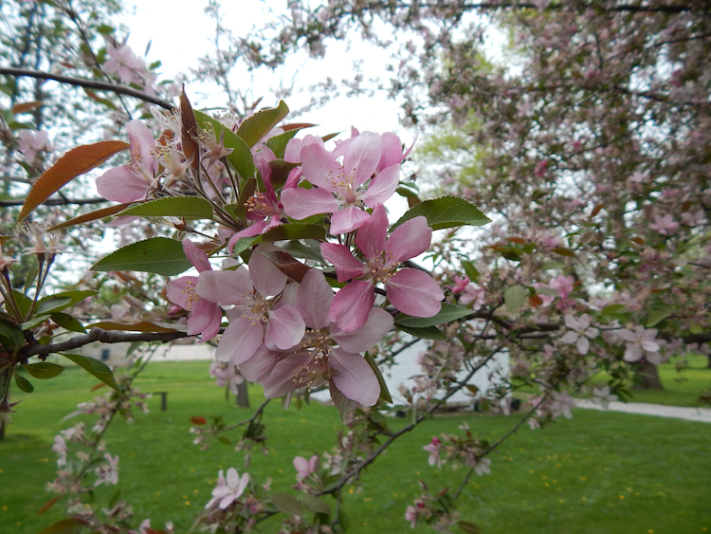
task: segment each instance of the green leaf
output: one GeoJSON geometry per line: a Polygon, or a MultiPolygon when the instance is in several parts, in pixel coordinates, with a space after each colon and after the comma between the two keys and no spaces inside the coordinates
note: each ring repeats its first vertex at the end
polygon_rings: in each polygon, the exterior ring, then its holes
{"type": "Polygon", "coordinates": [[[307,511],[303,504],[294,496],[286,493],[276,493],[271,496],[272,502],[277,509],[281,512],[291,515],[302,517],[306,515],[307,511]]]}
{"type": "Polygon", "coordinates": [[[381,372],[373,358],[367,351],[365,354],[365,358],[367,362],[370,366],[376,376],[377,379],[380,386],[380,398],[388,403],[392,403],[393,400],[381,372]]]}
{"type": "Polygon", "coordinates": [[[565,266],[564,264],[559,262],[553,261],[544,261],[541,265],[541,270],[556,270],[564,268],[565,266]]]}
{"type": "Polygon", "coordinates": [[[232,442],[225,436],[218,436],[217,439],[220,442],[228,446],[232,446],[232,442]]]}
{"type": "Polygon", "coordinates": [[[468,260],[462,260],[461,264],[467,276],[471,282],[478,283],[479,278],[480,274],[472,262],[468,260]]]}
{"type": "Polygon", "coordinates": [[[65,369],[63,366],[49,362],[39,362],[35,363],[23,365],[24,369],[33,377],[39,379],[50,379],[62,373],[65,369]]]}
{"type": "Polygon", "coordinates": [[[99,292],[92,290],[76,290],[74,291],[68,291],[50,295],[39,300],[38,305],[38,310],[47,313],[53,313],[72,306],[85,299],[95,295],[99,292]],[[68,303],[63,300],[60,303],[59,299],[64,299],[69,297],[70,301],[68,303]]]}
{"type": "Polygon", "coordinates": [[[398,314],[395,318],[395,324],[398,328],[403,327],[415,327],[420,328],[448,323],[462,318],[472,313],[473,310],[447,303],[443,303],[440,310],[435,316],[424,318],[410,316],[402,313],[398,314]]]}
{"type": "Polygon", "coordinates": [[[627,307],[623,304],[612,304],[607,306],[602,310],[601,315],[604,316],[616,314],[624,312],[627,307]]]}
{"type": "Polygon", "coordinates": [[[667,308],[655,310],[651,312],[648,317],[647,321],[645,325],[648,328],[652,327],[656,325],[663,320],[672,315],[673,311],[669,306],[667,308]]]}
{"type": "Polygon", "coordinates": [[[286,240],[311,239],[325,240],[326,236],[326,229],[322,226],[314,224],[298,224],[292,223],[275,227],[255,239],[255,244],[266,242],[272,242],[286,240]]]}
{"type": "Polygon", "coordinates": [[[481,528],[477,525],[471,522],[461,520],[456,523],[462,531],[466,534],[480,534],[481,528]]]}
{"type": "Polygon", "coordinates": [[[71,305],[72,301],[71,297],[47,297],[41,300],[38,304],[37,309],[37,313],[49,313],[61,310],[71,305]]]}
{"type": "Polygon", "coordinates": [[[227,148],[232,148],[233,152],[227,156],[228,161],[232,164],[240,175],[246,179],[255,175],[253,159],[250,148],[244,140],[230,130],[224,127],[220,122],[204,113],[194,110],[195,118],[200,127],[206,129],[210,129],[210,125],[218,140],[222,132],[224,132],[224,146],[227,148]]]}
{"type": "Polygon", "coordinates": [[[577,258],[577,256],[573,250],[563,247],[557,247],[552,249],[553,252],[562,256],[574,258],[577,258]]]}
{"type": "Polygon", "coordinates": [[[283,158],[286,146],[289,140],[291,140],[300,130],[300,128],[296,129],[290,130],[276,136],[270,138],[265,142],[266,146],[272,150],[277,159],[283,158]]]}
{"type": "Polygon", "coordinates": [[[529,293],[526,287],[519,285],[508,287],[504,294],[504,299],[506,307],[510,313],[515,314],[521,309],[525,299],[529,293]]]}
{"type": "Polygon", "coordinates": [[[409,210],[392,226],[391,231],[410,219],[419,216],[425,216],[430,227],[436,230],[467,225],[472,226],[481,226],[491,222],[480,210],[466,200],[452,196],[446,196],[440,198],[421,202],[409,210]]]}
{"type": "Polygon", "coordinates": [[[258,112],[244,120],[237,131],[237,135],[244,140],[247,145],[251,148],[276,126],[281,120],[287,116],[289,109],[287,105],[281,100],[276,108],[263,110],[258,112]]]}
{"type": "Polygon", "coordinates": [[[23,392],[30,393],[34,391],[34,387],[28,380],[21,376],[15,370],[14,376],[17,387],[23,392]]]}
{"type": "Polygon", "coordinates": [[[78,534],[84,527],[85,525],[72,518],[65,518],[41,530],[38,534],[78,534]]]}
{"type": "Polygon", "coordinates": [[[50,317],[49,313],[44,315],[34,316],[33,318],[26,322],[21,324],[20,327],[23,330],[28,330],[33,328],[45,321],[50,317]]]}
{"type": "Polygon", "coordinates": [[[213,216],[213,209],[211,204],[207,200],[196,197],[167,197],[140,204],[128,208],[119,213],[118,216],[164,217],[181,217],[189,219],[211,219],[213,216]]]}
{"type": "Polygon", "coordinates": [[[15,325],[0,321],[0,342],[7,351],[15,351],[24,345],[25,341],[23,331],[15,325]]]}
{"type": "Polygon", "coordinates": [[[421,327],[414,327],[404,326],[400,324],[395,324],[396,328],[417,338],[437,340],[443,341],[447,339],[445,334],[435,326],[421,327]]]}
{"type": "Polygon", "coordinates": [[[83,326],[77,319],[70,315],[65,313],[57,312],[50,315],[51,319],[58,325],[66,330],[75,332],[86,333],[86,330],[83,326]]]}
{"type": "Polygon", "coordinates": [[[121,392],[115,380],[111,369],[101,361],[81,355],[64,353],[58,353],[62,356],[72,361],[103,382],[118,392],[121,392]]]}
{"type": "Polygon", "coordinates": [[[316,513],[321,513],[330,516],[331,512],[330,507],[327,502],[320,498],[310,494],[305,493],[301,493],[296,497],[309,511],[316,513]]]}
{"type": "Polygon", "coordinates": [[[126,246],[110,254],[92,266],[91,270],[98,271],[136,271],[149,272],[167,276],[173,276],[181,273],[190,268],[191,264],[185,255],[180,241],[162,237],[155,237],[126,246]]]}

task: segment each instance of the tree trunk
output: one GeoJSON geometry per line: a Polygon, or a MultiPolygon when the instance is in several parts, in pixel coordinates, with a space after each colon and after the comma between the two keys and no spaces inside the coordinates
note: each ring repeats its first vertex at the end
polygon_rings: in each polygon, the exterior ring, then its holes
{"type": "Polygon", "coordinates": [[[237,385],[237,391],[236,400],[237,406],[241,407],[246,408],[250,407],[248,392],[248,385],[247,381],[243,381],[243,382],[237,385]]]}
{"type": "Polygon", "coordinates": [[[664,388],[660,378],[657,366],[646,361],[635,366],[635,377],[638,383],[633,388],[639,390],[644,390],[648,389],[653,390],[663,390],[664,388]]]}
{"type": "Polygon", "coordinates": [[[711,355],[710,355],[706,358],[708,358],[707,368],[711,369],[711,355]]]}
{"type": "Polygon", "coordinates": [[[9,412],[9,394],[10,382],[13,372],[11,368],[9,368],[0,373],[0,441],[4,441],[5,430],[6,424],[5,420],[9,412]]]}

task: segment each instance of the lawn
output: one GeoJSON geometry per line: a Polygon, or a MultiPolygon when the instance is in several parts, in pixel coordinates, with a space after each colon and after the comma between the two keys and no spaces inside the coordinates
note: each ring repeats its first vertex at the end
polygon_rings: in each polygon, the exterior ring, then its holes
{"type": "MultiPolygon", "coordinates": [[[[492,456],[492,475],[471,479],[458,506],[464,518],[480,525],[485,533],[572,533],[591,534],[638,533],[677,534],[711,532],[711,519],[707,496],[711,490],[711,456],[708,452],[711,441],[711,424],[577,409],[572,420],[562,420],[540,431],[523,427],[492,456]]],[[[212,385],[205,362],[151,363],[136,385],[144,391],[169,391],[167,412],[160,411],[160,397],[152,398],[150,415],[138,414],[133,425],[118,420],[107,435],[109,451],[121,456],[119,487],[131,502],[138,521],[149,516],[155,528],[171,518],[181,532],[187,531],[193,516],[208,500],[219,469],[233,466],[244,471],[243,455],[218,442],[202,454],[192,443],[189,417],[224,413],[230,422],[246,418],[251,412],[225,403],[222,390],[212,385]]],[[[69,369],[57,379],[36,384],[35,393],[15,396],[22,399],[5,442],[0,443],[0,533],[34,534],[61,517],[61,505],[38,517],[37,510],[52,496],[43,489],[54,473],[56,457],[50,447],[59,429],[72,425],[75,420],[59,422],[80,403],[99,393],[88,391],[97,381],[78,369],[69,369]]],[[[513,417],[470,414],[435,418],[400,440],[364,475],[361,486],[348,487],[345,505],[355,533],[388,532],[430,532],[426,527],[410,528],[404,517],[405,508],[419,495],[418,479],[424,480],[433,490],[458,484],[464,472],[430,467],[422,447],[440,432],[452,432],[465,421],[477,435],[497,438],[513,425],[513,417]]],[[[340,422],[334,408],[313,405],[302,410],[284,410],[276,403],[268,407],[265,420],[270,434],[268,455],[255,454],[247,471],[261,483],[271,475],[275,491],[289,491],[296,478],[291,459],[329,449],[340,422]]],[[[98,487],[97,498],[115,493],[116,487],[98,487]]],[[[261,401],[260,389],[256,387],[249,392],[254,405],[261,401]]],[[[276,522],[264,524],[263,532],[277,532],[276,522]]]]}

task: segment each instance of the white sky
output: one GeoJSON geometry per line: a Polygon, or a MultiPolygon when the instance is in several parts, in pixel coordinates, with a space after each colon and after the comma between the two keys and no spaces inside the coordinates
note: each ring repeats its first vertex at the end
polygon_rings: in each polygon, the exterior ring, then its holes
{"type": "MultiPolygon", "coordinates": [[[[179,72],[187,72],[190,67],[197,67],[198,59],[213,48],[214,27],[212,20],[203,12],[207,1],[154,0],[137,4],[134,14],[123,19],[131,31],[128,43],[137,55],[142,55],[150,40],[151,46],[147,59],[150,62],[161,59],[160,79],[172,78],[179,72]]],[[[252,91],[255,97],[263,96],[262,106],[273,106],[278,102],[269,89],[283,80],[289,82],[294,78],[298,87],[303,88],[330,75],[336,81],[350,76],[353,59],[362,58],[368,63],[369,75],[387,75],[383,68],[382,53],[366,44],[349,52],[344,43],[333,43],[325,60],[312,60],[304,53],[274,75],[261,74],[256,81],[246,69],[231,80],[233,86],[252,91]]],[[[352,124],[362,131],[370,130],[378,132],[393,131],[400,134],[406,144],[414,138],[414,132],[403,131],[398,123],[399,105],[381,95],[374,98],[344,98],[298,118],[299,122],[312,122],[320,125],[312,132],[322,135],[349,130],[352,124]]],[[[285,10],[287,2],[283,0],[266,2],[258,0],[228,0],[223,3],[223,25],[231,30],[236,37],[244,35],[254,26],[259,27],[271,16],[267,10],[285,10]]],[[[186,86],[186,90],[196,108],[224,104],[219,98],[211,101],[199,99],[198,92],[213,93],[215,88],[186,86]]],[[[287,104],[294,110],[308,103],[309,96],[303,93],[287,99],[287,104]]]]}

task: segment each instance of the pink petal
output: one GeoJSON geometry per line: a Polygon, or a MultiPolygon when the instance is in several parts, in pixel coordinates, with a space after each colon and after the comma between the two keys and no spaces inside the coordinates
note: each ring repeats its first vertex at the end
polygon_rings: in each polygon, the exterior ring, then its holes
{"type": "Polygon", "coordinates": [[[166,288],[166,293],[168,300],[186,310],[191,311],[199,298],[196,294],[195,288],[198,282],[198,277],[189,276],[185,276],[169,282],[166,288]]]}
{"type": "Polygon", "coordinates": [[[96,184],[98,192],[102,197],[112,201],[124,203],[142,200],[146,197],[149,189],[149,185],[143,177],[135,172],[129,165],[125,165],[111,169],[96,179],[96,184]]]}
{"type": "Polygon", "coordinates": [[[287,282],[287,276],[270,260],[260,253],[278,251],[277,247],[265,244],[257,247],[252,254],[249,261],[249,273],[254,286],[263,296],[275,296],[282,292],[287,282]]]}
{"type": "Polygon", "coordinates": [[[584,336],[580,336],[577,341],[577,348],[579,352],[581,355],[585,355],[588,353],[590,344],[588,338],[584,336]]]}
{"type": "Polygon", "coordinates": [[[207,254],[199,248],[189,239],[185,238],[182,242],[183,249],[186,256],[193,266],[200,272],[212,270],[211,264],[209,262],[207,254]]]}
{"type": "Polygon", "coordinates": [[[394,230],[387,241],[387,250],[392,253],[392,259],[390,263],[399,263],[405,260],[413,258],[423,253],[429,248],[432,235],[432,229],[427,226],[427,219],[423,216],[419,216],[405,222],[394,230]]]}
{"type": "Polygon", "coordinates": [[[258,348],[262,345],[264,333],[264,328],[261,323],[254,324],[250,321],[240,317],[230,323],[221,338],[215,354],[215,358],[220,361],[226,361],[238,365],[246,361],[254,355],[258,348]]]}
{"type": "Polygon", "coordinates": [[[224,510],[228,507],[237,499],[237,495],[233,493],[230,493],[230,494],[223,498],[219,504],[219,508],[224,510]]]}
{"type": "Polygon", "coordinates": [[[323,188],[314,188],[309,190],[299,187],[282,190],[281,200],[284,207],[284,211],[288,216],[298,220],[306,218],[315,215],[336,212],[343,203],[338,200],[327,190],[323,188]]]}
{"type": "Polygon", "coordinates": [[[387,168],[382,172],[375,176],[371,181],[366,192],[361,197],[368,207],[373,207],[379,203],[383,203],[391,197],[396,191],[399,181],[399,177],[400,165],[394,165],[387,168]]]}
{"type": "Polygon", "coordinates": [[[377,172],[380,172],[384,169],[393,165],[401,163],[403,159],[402,148],[402,143],[398,136],[390,132],[388,132],[381,135],[381,141],[382,145],[381,150],[381,157],[378,165],[377,172]]]}
{"type": "Polygon", "coordinates": [[[243,493],[250,480],[250,477],[248,473],[244,473],[241,478],[238,486],[236,494],[237,496],[241,496],[243,493]]]}
{"type": "Polygon", "coordinates": [[[332,324],[330,330],[330,336],[344,351],[352,353],[360,353],[370,349],[382,340],[392,327],[394,321],[392,316],[387,312],[380,308],[371,308],[366,324],[361,328],[355,331],[349,333],[343,332],[336,324],[332,324]]]}
{"type": "Polygon", "coordinates": [[[340,328],[345,332],[352,332],[362,327],[366,324],[370,310],[373,306],[375,299],[374,287],[372,282],[368,281],[352,281],[342,289],[338,291],[333,300],[329,312],[329,318],[332,323],[337,323],[340,328]]]}
{"type": "Polygon", "coordinates": [[[259,221],[243,229],[232,235],[228,242],[228,250],[231,254],[233,250],[235,245],[239,239],[246,237],[253,237],[262,233],[266,228],[269,223],[265,220],[259,221]]]}
{"type": "Polygon", "coordinates": [[[338,281],[343,282],[354,278],[358,278],[366,274],[367,270],[363,263],[356,259],[345,245],[329,243],[322,243],[320,247],[323,257],[335,266],[337,271],[338,281]]]}
{"type": "Polygon", "coordinates": [[[226,479],[227,484],[228,486],[236,488],[239,482],[239,477],[237,472],[235,468],[229,468],[227,472],[226,479]]]}
{"type": "Polygon", "coordinates": [[[307,327],[317,330],[324,328],[329,325],[328,313],[334,297],[333,290],[326,280],[323,272],[317,269],[310,269],[304,276],[299,286],[295,302],[295,306],[302,316],[307,327]]]}
{"type": "Polygon", "coordinates": [[[356,207],[352,206],[347,208],[334,212],[331,221],[330,233],[334,235],[337,235],[354,231],[362,226],[370,217],[368,213],[356,207]]]}
{"type": "Polygon", "coordinates": [[[380,386],[373,370],[361,355],[349,353],[339,349],[334,349],[329,359],[329,365],[333,371],[332,379],[338,389],[348,398],[368,406],[373,406],[377,401],[380,395],[380,386]]]}
{"type": "Polygon", "coordinates": [[[196,288],[196,291],[201,297],[213,302],[220,304],[238,304],[243,300],[246,293],[251,293],[253,289],[253,285],[248,272],[244,266],[240,266],[237,270],[229,271],[206,271],[200,274],[196,288]]]}
{"type": "Polygon", "coordinates": [[[354,186],[360,185],[366,182],[376,171],[381,155],[381,136],[373,132],[363,132],[355,138],[351,142],[346,149],[343,162],[343,172],[352,175],[355,169],[355,177],[354,186]]]}
{"type": "Polygon", "coordinates": [[[291,306],[286,305],[274,310],[269,310],[268,315],[269,319],[267,324],[265,336],[265,341],[272,343],[279,349],[286,350],[301,342],[305,332],[305,327],[304,320],[298,311],[291,306]]]}
{"type": "Polygon", "coordinates": [[[356,243],[358,247],[368,259],[372,259],[380,255],[385,249],[387,233],[388,221],[384,206],[378,203],[375,207],[373,212],[370,217],[359,229],[356,238],[356,243]]]}
{"type": "Polygon", "coordinates": [[[278,361],[279,353],[269,350],[263,345],[257,349],[253,356],[239,365],[240,372],[247,381],[261,383],[271,373],[278,361]]]}
{"type": "Polygon", "coordinates": [[[262,383],[264,387],[264,395],[268,398],[274,398],[282,396],[303,386],[308,383],[308,378],[304,379],[298,376],[298,370],[308,366],[311,359],[310,353],[297,353],[290,355],[277,363],[269,376],[262,383]]]}
{"type": "Polygon", "coordinates": [[[196,304],[192,313],[188,321],[188,335],[202,334],[201,342],[207,341],[215,337],[219,331],[222,318],[222,311],[217,305],[213,303],[201,298],[196,304]]]}
{"type": "Polygon", "coordinates": [[[144,167],[149,169],[155,174],[158,167],[157,161],[152,153],[152,149],[155,142],[152,134],[146,125],[141,120],[132,120],[125,126],[129,137],[131,157],[134,161],[143,163],[144,167]]]}
{"type": "Polygon", "coordinates": [[[427,273],[413,269],[402,269],[386,282],[387,297],[397,309],[409,315],[419,317],[430,317],[436,315],[441,309],[440,301],[444,299],[444,295],[439,286],[427,273]]]}
{"type": "Polygon", "coordinates": [[[319,144],[311,144],[301,148],[302,174],[303,178],[313,184],[330,192],[334,192],[336,190],[334,182],[338,179],[338,175],[343,172],[340,165],[332,155],[319,144]]]}

